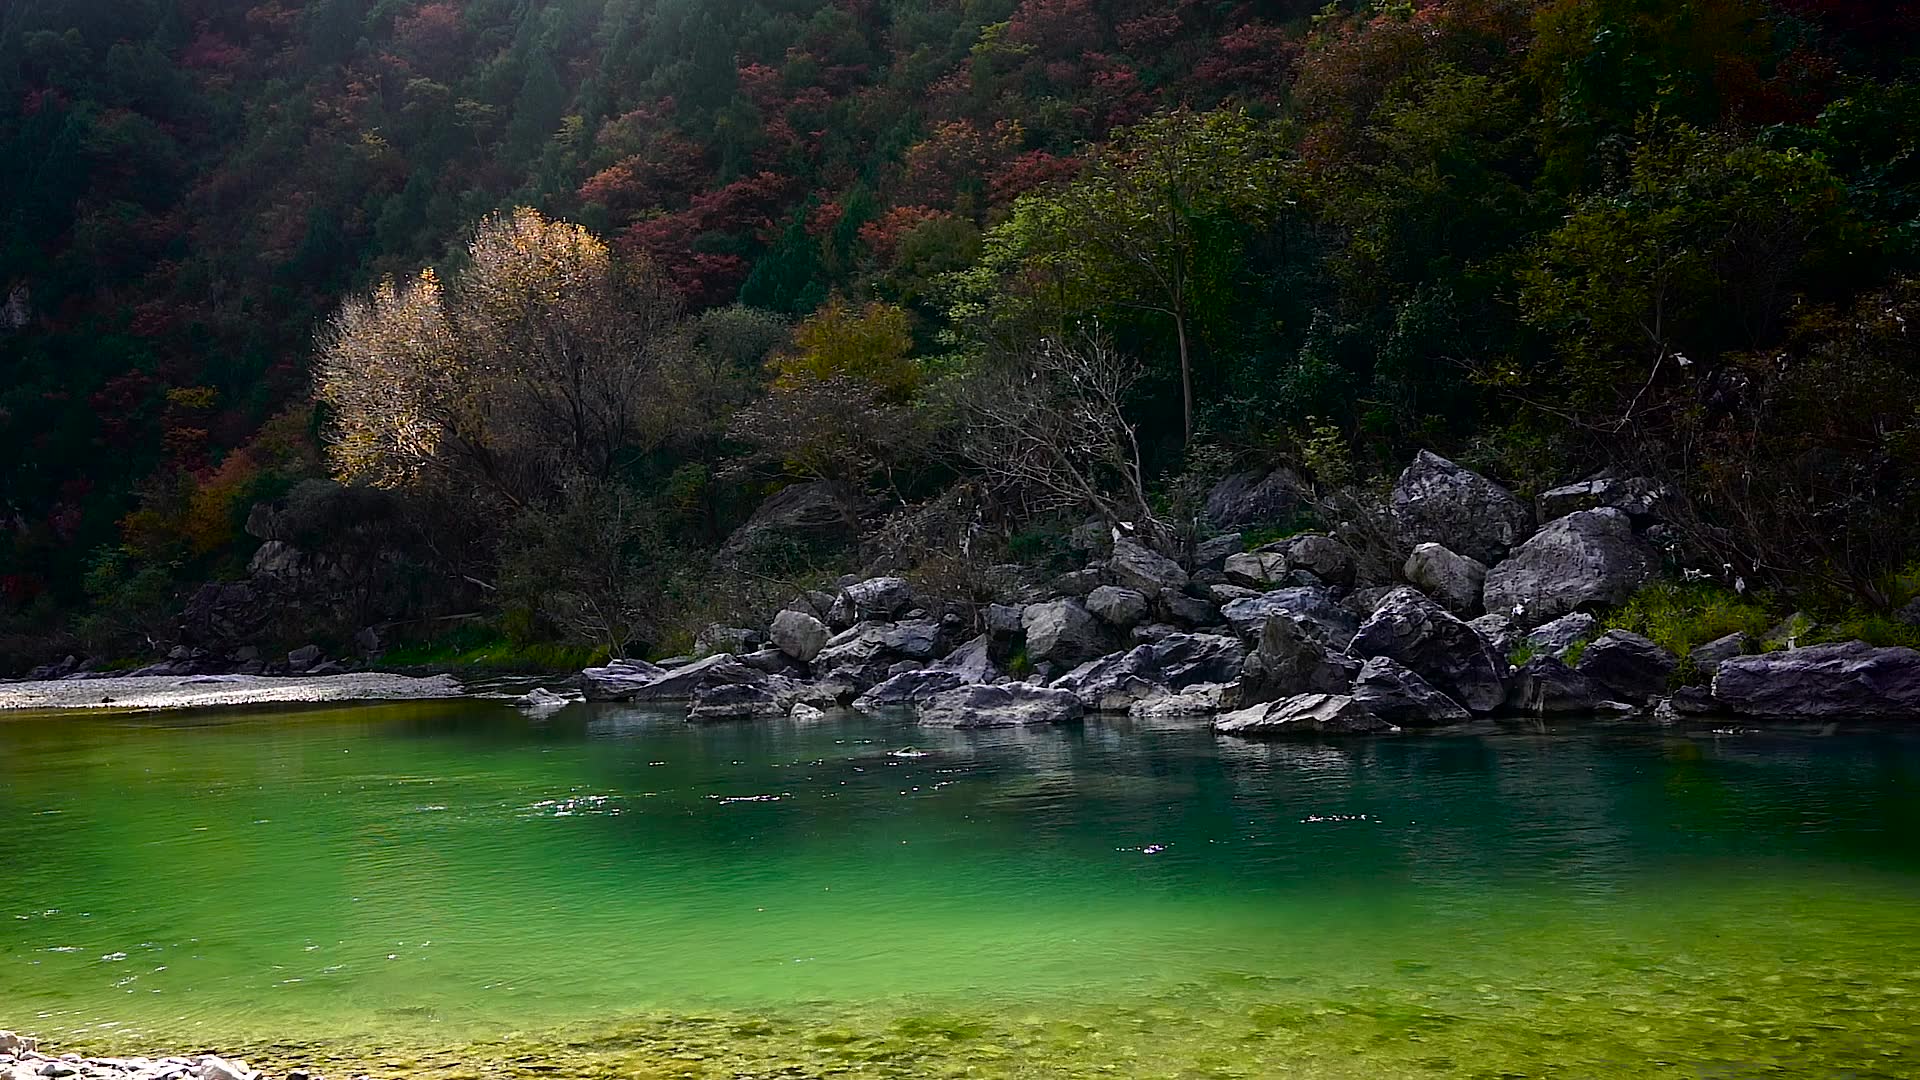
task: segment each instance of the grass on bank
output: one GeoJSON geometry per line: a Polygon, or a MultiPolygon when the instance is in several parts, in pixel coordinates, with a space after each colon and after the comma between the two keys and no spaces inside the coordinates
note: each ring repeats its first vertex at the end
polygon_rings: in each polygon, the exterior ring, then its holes
{"type": "Polygon", "coordinates": [[[420,642],[401,644],[382,653],[379,659],[382,666],[533,674],[577,670],[607,662],[608,654],[603,647],[514,640],[497,627],[482,623],[469,623],[420,642]]]}

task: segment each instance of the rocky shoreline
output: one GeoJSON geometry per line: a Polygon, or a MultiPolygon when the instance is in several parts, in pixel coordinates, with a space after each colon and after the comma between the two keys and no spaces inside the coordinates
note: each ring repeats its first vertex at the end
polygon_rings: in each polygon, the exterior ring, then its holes
{"type": "Polygon", "coordinates": [[[1594,612],[1616,607],[1663,572],[1660,491],[1647,480],[1598,478],[1546,492],[1535,508],[1492,481],[1425,451],[1399,477],[1383,520],[1371,533],[1352,524],[1245,549],[1237,533],[1206,540],[1182,563],[1125,535],[1084,535],[1095,555],[1085,566],[1042,583],[1023,582],[1021,566],[995,567],[1006,586],[1000,602],[978,604],[922,595],[900,576],[844,577],[834,591],[799,594],[763,627],[709,626],[695,655],[664,661],[623,660],[582,672],[587,699],[683,707],[692,722],[814,716],[826,708],[912,709],[924,725],[981,727],[1060,723],[1099,713],[1208,718],[1217,732],[1238,736],[1361,734],[1440,728],[1478,718],[1633,713],[1668,722],[1686,717],[1809,720],[1920,718],[1920,652],[1853,641],[1801,647],[1793,624],[1760,641],[1731,635],[1677,657],[1643,635],[1602,627],[1594,612]],[[1674,686],[1683,661],[1708,683],[1674,686]]]}
{"type": "MultiPolygon", "coordinates": [[[[157,1057],[136,1056],[87,1058],[71,1053],[57,1056],[38,1050],[38,1040],[8,1031],[0,1031],[0,1080],[202,1080],[274,1080],[264,1073],[249,1067],[246,1061],[209,1054],[157,1057]]],[[[323,1080],[317,1073],[297,1069],[288,1071],[280,1080],[323,1080]]]]}

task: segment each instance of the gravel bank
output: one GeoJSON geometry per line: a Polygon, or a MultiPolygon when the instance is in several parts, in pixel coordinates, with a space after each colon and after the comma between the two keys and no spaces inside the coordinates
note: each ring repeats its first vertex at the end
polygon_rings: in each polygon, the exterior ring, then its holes
{"type": "Polygon", "coordinates": [[[0,683],[0,710],[89,709],[169,709],[262,704],[434,699],[466,696],[464,688],[448,674],[419,678],[382,673],[366,672],[321,676],[276,677],[232,675],[198,676],[151,676],[8,683],[0,683]]]}

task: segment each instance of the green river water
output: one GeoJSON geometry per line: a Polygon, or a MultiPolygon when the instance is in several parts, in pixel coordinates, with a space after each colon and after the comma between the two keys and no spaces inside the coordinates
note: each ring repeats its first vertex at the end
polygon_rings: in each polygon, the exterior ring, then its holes
{"type": "Polygon", "coordinates": [[[1465,735],[1275,746],[1215,738],[1200,726],[1096,722],[1059,730],[958,733],[845,714],[821,722],[691,726],[675,715],[584,705],[535,723],[492,701],[336,708],[0,718],[0,1026],[36,1033],[61,1050],[226,1049],[265,1063],[317,1062],[330,1076],[939,1077],[1920,1077],[1920,734],[1653,730],[1637,725],[1514,726],[1465,735]]]}

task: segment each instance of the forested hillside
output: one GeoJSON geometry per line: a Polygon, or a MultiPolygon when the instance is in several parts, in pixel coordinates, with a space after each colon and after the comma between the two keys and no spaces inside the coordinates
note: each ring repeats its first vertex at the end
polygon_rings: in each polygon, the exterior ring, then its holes
{"type": "Polygon", "coordinates": [[[0,12],[0,504],[0,667],[73,652],[128,657],[180,640],[179,612],[203,582],[243,578],[264,537],[328,562],[338,633],[471,612],[503,635],[617,650],[669,648],[718,603],[713,555],[749,588],[884,558],[958,576],[1003,557],[1041,559],[1089,513],[1162,527],[1165,548],[1192,541],[1194,492],[1245,462],[1291,464],[1317,491],[1364,490],[1424,446],[1442,449],[1527,492],[1614,465],[1673,488],[1676,559],[1723,581],[1873,611],[1903,603],[1920,519],[1920,230],[1920,3],[1904,0],[1458,0],[1228,3],[1066,0],[14,0],[0,12]],[[742,554],[735,530],[764,498],[820,483],[858,534],[844,545],[742,554]]]}

